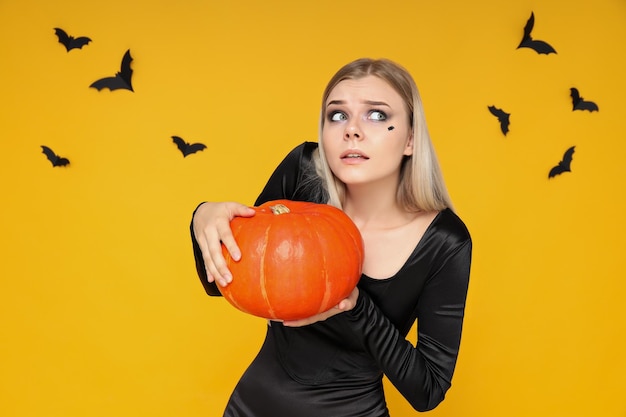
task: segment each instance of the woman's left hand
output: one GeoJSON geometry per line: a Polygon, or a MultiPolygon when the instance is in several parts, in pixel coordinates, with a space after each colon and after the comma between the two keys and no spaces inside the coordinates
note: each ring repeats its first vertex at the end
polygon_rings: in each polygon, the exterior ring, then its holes
{"type": "Polygon", "coordinates": [[[283,325],[289,327],[299,327],[309,325],[319,321],[323,321],[337,314],[351,310],[355,307],[358,297],[359,291],[356,286],[349,296],[341,301],[334,307],[327,311],[304,319],[287,321],[283,321],[283,325]]]}

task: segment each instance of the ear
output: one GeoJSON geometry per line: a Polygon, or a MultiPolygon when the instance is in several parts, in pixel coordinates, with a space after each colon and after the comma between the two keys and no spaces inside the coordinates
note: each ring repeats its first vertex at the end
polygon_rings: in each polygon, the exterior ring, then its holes
{"type": "Polygon", "coordinates": [[[413,154],[413,149],[414,141],[413,134],[412,132],[408,139],[404,150],[403,155],[409,156],[413,154]]]}

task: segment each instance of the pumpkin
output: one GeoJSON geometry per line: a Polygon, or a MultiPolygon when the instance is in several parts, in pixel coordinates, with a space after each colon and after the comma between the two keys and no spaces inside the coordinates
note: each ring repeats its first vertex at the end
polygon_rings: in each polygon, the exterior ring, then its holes
{"type": "Polygon", "coordinates": [[[253,217],[236,217],[230,223],[233,235],[241,250],[242,258],[235,262],[223,245],[221,249],[234,279],[227,287],[220,287],[221,294],[235,307],[244,312],[263,318],[279,320],[295,320],[309,317],[328,310],[348,296],[355,287],[361,275],[364,254],[363,241],[358,228],[344,212],[330,205],[286,200],[274,200],[253,208],[257,211],[253,217]]]}

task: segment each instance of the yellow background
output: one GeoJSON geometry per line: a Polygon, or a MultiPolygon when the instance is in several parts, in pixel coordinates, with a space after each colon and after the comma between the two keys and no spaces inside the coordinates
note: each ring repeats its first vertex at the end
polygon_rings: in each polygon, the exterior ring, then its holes
{"type": "MultiPolygon", "coordinates": [[[[251,204],[274,167],[292,147],[305,140],[316,140],[319,99],[326,81],[343,64],[360,56],[387,57],[404,64],[414,75],[423,94],[429,126],[457,209],[473,233],[475,252],[462,348],[451,391],[431,416],[524,417],[626,416],[625,299],[625,192],[626,3],[622,0],[516,1],[292,1],[87,1],[1,0],[0,5],[0,134],[2,139],[0,245],[0,415],[4,417],[219,416],[236,381],[261,345],[265,321],[236,312],[223,299],[206,297],[195,274],[188,232],[191,211],[202,200],[235,200],[251,204]],[[116,73],[126,49],[132,50],[135,92],[88,89],[94,80],[116,73]],[[516,49],[531,11],[535,12],[534,38],[548,41],[559,53],[541,56],[528,49],[516,49]],[[94,40],[83,49],[66,52],[54,35],[54,27],[94,40]],[[570,146],[576,146],[571,172],[548,180],[547,173],[570,146]],[[599,104],[600,112],[572,112],[569,87],[599,104]],[[208,147],[184,159],[171,141],[172,134],[208,147]],[[498,106],[511,113],[510,133],[504,138],[487,106],[498,106]],[[40,150],[44,144],[72,161],[69,167],[53,169],[40,150]]],[[[390,387],[389,402],[393,417],[414,415],[407,403],[390,387]]]]}

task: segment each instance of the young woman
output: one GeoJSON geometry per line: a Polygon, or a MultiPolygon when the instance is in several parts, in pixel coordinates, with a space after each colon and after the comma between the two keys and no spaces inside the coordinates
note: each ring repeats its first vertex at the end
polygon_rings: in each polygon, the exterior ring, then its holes
{"type": "MultiPolygon", "coordinates": [[[[255,204],[278,199],[300,200],[331,204],[342,209],[357,225],[364,239],[365,254],[363,273],[357,288],[334,308],[317,316],[293,322],[269,322],[263,347],[236,387],[226,407],[225,416],[332,417],[381,417],[389,415],[383,390],[383,373],[416,410],[430,410],[440,403],[450,386],[459,348],[469,277],[472,243],[465,225],[453,211],[427,130],[422,104],[414,81],[406,69],[388,60],[359,59],[341,68],[330,81],[323,94],[319,143],[306,142],[293,149],[276,169],[255,204]],[[418,339],[415,347],[405,338],[416,319],[418,323],[418,339]]],[[[219,295],[219,288],[233,281],[221,253],[222,242],[236,260],[242,257],[228,224],[236,216],[254,216],[254,210],[234,202],[202,203],[194,213],[191,228],[198,274],[208,294],[219,295]]]]}

